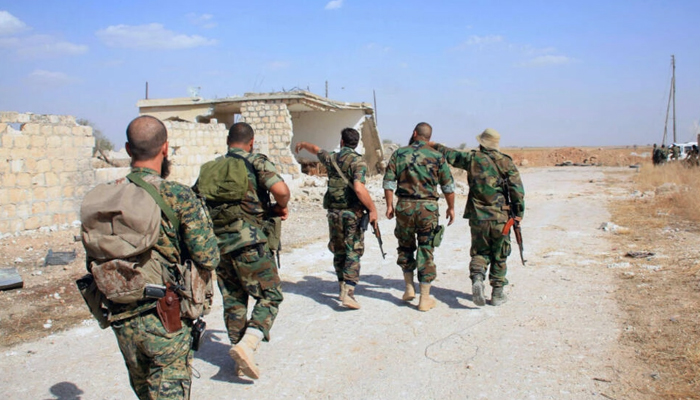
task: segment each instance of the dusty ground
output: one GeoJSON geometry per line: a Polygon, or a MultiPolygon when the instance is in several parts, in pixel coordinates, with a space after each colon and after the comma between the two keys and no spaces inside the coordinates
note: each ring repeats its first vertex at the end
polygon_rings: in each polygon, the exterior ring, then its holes
{"type": "MultiPolygon", "coordinates": [[[[671,383],[641,352],[646,343],[628,339],[641,323],[620,291],[621,270],[613,267],[625,249],[620,235],[598,229],[602,223],[613,220],[608,210],[611,200],[628,197],[630,169],[563,167],[522,169],[528,196],[523,232],[526,242],[527,268],[520,265],[516,252],[509,262],[509,302],[499,308],[473,306],[467,272],[469,233],[465,219],[448,228],[445,241],[435,254],[439,274],[432,293],[438,301],[437,308],[427,313],[418,312],[415,305],[401,302],[402,278],[395,261],[394,221],[381,221],[388,258],[383,261],[373,237],[367,237],[362,282],[356,294],[363,307],[360,311],[344,311],[337,302],[337,285],[325,244],[326,228],[320,205],[293,205],[291,220],[285,227],[287,238],[281,273],[286,298],[273,331],[272,343],[264,344],[256,355],[264,376],[255,382],[233,376],[234,363],[227,356],[228,342],[222,325],[220,298],[208,320],[209,328],[202,351],[197,353],[194,366],[201,378],[194,381],[193,398],[376,398],[651,399],[658,398],[658,384],[671,383]]],[[[23,399],[52,398],[120,399],[132,397],[123,363],[112,334],[99,329],[76,298],[71,279],[83,273],[81,259],[66,267],[36,267],[45,244],[73,249],[72,231],[38,238],[13,238],[0,241],[5,264],[21,255],[20,269],[27,272],[42,270],[42,275],[29,276],[28,288],[2,294],[0,316],[3,352],[0,356],[0,381],[5,397],[23,399]],[[38,319],[22,311],[28,303],[19,297],[34,292],[34,309],[45,313],[38,319]],[[70,330],[58,332],[65,314],[84,322],[70,330]],[[17,340],[14,332],[28,331],[50,336],[31,341],[17,340]],[[21,384],[28,375],[41,377],[31,385],[21,384]],[[46,311],[52,315],[51,327],[44,328],[46,311]],[[61,286],[66,287],[58,300],[54,295],[61,286]]],[[[467,197],[459,195],[456,207],[461,210],[467,197]]]]}

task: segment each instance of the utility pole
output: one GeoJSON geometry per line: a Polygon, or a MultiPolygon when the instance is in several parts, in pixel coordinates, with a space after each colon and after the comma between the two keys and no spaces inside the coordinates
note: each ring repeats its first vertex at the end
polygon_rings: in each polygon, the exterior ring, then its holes
{"type": "Polygon", "coordinates": [[[328,82],[326,79],[325,84],[325,97],[328,98],[328,82]]]}
{"type": "Polygon", "coordinates": [[[148,94],[149,96],[148,89],[148,82],[146,82],[145,87],[145,99],[148,99],[148,94]]]}
{"type": "Polygon", "coordinates": [[[675,87],[676,87],[675,82],[675,57],[676,56],[672,55],[672,68],[673,72],[672,77],[672,82],[673,104],[673,142],[675,143],[677,142],[676,131],[676,111],[675,92],[676,94],[675,87]]]}
{"type": "Polygon", "coordinates": [[[376,126],[378,126],[378,116],[377,105],[376,96],[376,92],[373,88],[374,107],[375,123],[376,126]]]}

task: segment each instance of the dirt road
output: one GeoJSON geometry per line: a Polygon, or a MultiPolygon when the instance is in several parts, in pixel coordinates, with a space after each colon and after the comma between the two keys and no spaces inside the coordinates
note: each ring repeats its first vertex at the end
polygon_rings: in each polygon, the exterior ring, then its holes
{"type": "MultiPolygon", "coordinates": [[[[611,246],[599,226],[610,219],[605,207],[611,191],[605,184],[602,168],[535,168],[524,172],[527,209],[523,227],[528,267],[521,266],[515,250],[509,261],[508,303],[500,307],[477,307],[472,303],[468,276],[469,232],[467,221],[460,218],[447,231],[443,245],[435,252],[439,275],[432,290],[439,306],[427,313],[418,312],[415,304],[401,302],[403,279],[395,260],[394,221],[381,221],[388,258],[383,261],[374,238],[367,235],[361,283],[356,292],[361,311],[343,311],[337,300],[337,284],[325,242],[316,242],[283,255],[281,272],[285,299],[272,332],[272,342],[262,345],[256,356],[263,376],[255,382],[233,376],[234,362],[227,357],[228,341],[222,324],[220,298],[208,320],[208,330],[203,349],[197,353],[194,366],[201,378],[193,380],[194,399],[395,399],[601,399],[613,396],[630,365],[617,341],[621,315],[613,298],[614,276],[604,263],[611,246]]],[[[101,331],[92,320],[80,327],[36,342],[19,345],[0,355],[0,383],[5,399],[124,399],[133,397],[123,362],[111,331],[101,331]]],[[[458,216],[467,197],[457,196],[458,216]]]]}

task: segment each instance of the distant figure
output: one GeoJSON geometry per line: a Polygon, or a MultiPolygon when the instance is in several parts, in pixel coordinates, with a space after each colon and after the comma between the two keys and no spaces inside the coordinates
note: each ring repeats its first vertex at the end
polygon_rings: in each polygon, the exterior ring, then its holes
{"type": "Polygon", "coordinates": [[[658,165],[660,162],[661,156],[661,152],[656,143],[653,144],[652,157],[652,161],[654,166],[658,165]]]}
{"type": "Polygon", "coordinates": [[[660,159],[659,163],[661,164],[665,164],[668,160],[669,153],[668,149],[663,143],[660,150],[660,159]]]}
{"type": "Polygon", "coordinates": [[[361,155],[355,151],[360,139],[359,131],[351,128],[346,128],[341,131],[340,148],[338,152],[330,153],[311,143],[301,142],[294,147],[296,153],[303,149],[317,156],[328,172],[328,186],[324,199],[323,206],[327,211],[329,231],[329,242],[328,247],[334,256],[333,263],[339,284],[340,292],[339,299],[346,308],[359,309],[360,305],[354,297],[355,288],[360,278],[360,259],[364,252],[364,232],[360,227],[360,221],[367,209],[370,224],[375,225],[377,220],[376,208],[365,186],[365,177],[367,173],[367,166],[361,155]]]}
{"type": "Polygon", "coordinates": [[[689,167],[700,167],[700,152],[698,148],[698,145],[693,145],[692,148],[686,157],[685,161],[689,167]]]}
{"type": "Polygon", "coordinates": [[[673,144],[670,149],[671,149],[671,160],[677,161],[680,157],[680,147],[677,145],[673,144]]]}
{"type": "Polygon", "coordinates": [[[427,145],[432,135],[432,128],[429,124],[422,122],[415,127],[408,146],[400,148],[393,153],[388,164],[383,183],[387,208],[386,215],[389,220],[396,216],[396,225],[394,233],[398,241],[398,258],[397,263],[402,269],[406,286],[402,300],[409,301],[415,299],[414,271],[417,270],[420,289],[419,311],[427,311],[435,306],[435,300],[430,297],[431,282],[436,278],[436,267],[433,260],[433,251],[441,238],[443,227],[439,226],[438,191],[436,186],[440,185],[447,201],[447,210],[448,226],[454,222],[454,181],[444,156],[427,145]],[[398,200],[395,209],[392,201],[395,190],[398,200]]]}
{"type": "Polygon", "coordinates": [[[507,299],[503,287],[508,284],[506,260],[511,251],[510,236],[502,233],[509,218],[509,207],[514,207],[515,220],[521,221],[524,214],[524,187],[517,168],[509,156],[499,151],[500,133],[489,128],[476,137],[480,148],[468,152],[464,152],[448,148],[440,144],[428,143],[444,155],[451,166],[465,170],[468,174],[469,192],[464,218],[469,219],[471,234],[471,247],[470,251],[471,261],[469,266],[472,283],[472,294],[474,303],[479,306],[485,306],[484,283],[487,273],[492,288],[491,305],[496,306],[503,304],[507,299]],[[508,206],[504,194],[506,188],[512,203],[508,206]]]}

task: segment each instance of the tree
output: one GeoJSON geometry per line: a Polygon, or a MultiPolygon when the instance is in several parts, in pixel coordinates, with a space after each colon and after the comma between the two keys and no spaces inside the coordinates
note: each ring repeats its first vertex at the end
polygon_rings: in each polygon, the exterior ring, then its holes
{"type": "Polygon", "coordinates": [[[84,118],[76,119],[76,124],[84,126],[89,126],[93,128],[93,135],[95,139],[95,146],[93,149],[93,155],[101,151],[110,151],[114,149],[114,145],[101,131],[94,123],[84,118]]]}

